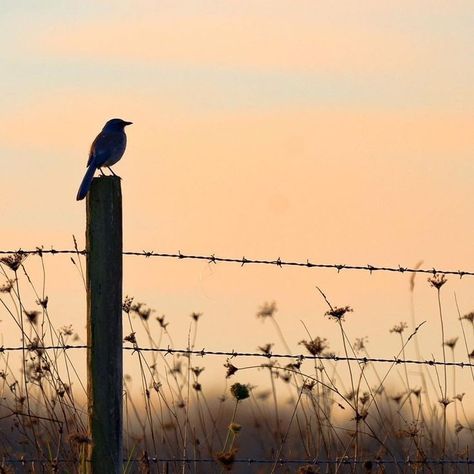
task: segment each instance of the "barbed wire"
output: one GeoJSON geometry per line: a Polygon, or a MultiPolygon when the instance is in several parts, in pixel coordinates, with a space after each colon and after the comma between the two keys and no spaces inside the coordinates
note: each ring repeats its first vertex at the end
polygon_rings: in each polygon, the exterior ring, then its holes
{"type": "MultiPolygon", "coordinates": [[[[459,361],[439,361],[434,359],[428,360],[404,359],[395,357],[391,358],[361,357],[338,356],[333,354],[308,355],[300,354],[290,354],[266,352],[257,352],[213,350],[207,350],[205,349],[197,350],[177,348],[156,348],[124,345],[123,350],[135,352],[153,352],[164,353],[165,356],[170,355],[192,355],[201,357],[210,356],[224,356],[232,359],[239,357],[254,357],[270,359],[273,358],[290,359],[302,361],[307,360],[325,360],[337,362],[342,361],[357,362],[361,364],[374,363],[406,364],[413,365],[444,366],[458,367],[462,368],[469,367],[474,367],[474,363],[459,361]]],[[[30,344],[24,347],[18,346],[10,347],[0,346],[0,353],[11,351],[22,351],[25,349],[30,351],[41,350],[61,350],[86,349],[90,346],[84,345],[56,345],[44,346],[36,344],[30,344]]]]}
{"type": "MultiPolygon", "coordinates": [[[[276,260],[246,258],[220,257],[214,254],[206,255],[193,254],[173,253],[167,253],[142,250],[144,251],[124,251],[123,256],[139,256],[149,258],[154,257],[161,258],[197,260],[201,260],[216,264],[219,263],[233,263],[243,265],[267,265],[281,267],[298,267],[328,269],[335,269],[338,273],[345,270],[367,271],[371,274],[375,272],[384,272],[420,274],[441,275],[452,275],[461,277],[468,276],[474,276],[474,271],[458,270],[448,270],[432,268],[431,269],[402,266],[394,267],[373,265],[369,264],[365,265],[338,264],[332,263],[314,263],[307,259],[306,262],[300,261],[294,261],[282,260],[279,256],[276,260]]],[[[55,255],[62,254],[86,255],[86,250],[65,249],[61,250],[51,249],[38,248],[31,250],[0,250],[0,254],[40,255],[47,254],[55,255]]]]}
{"type": "MultiPolygon", "coordinates": [[[[405,459],[353,459],[349,458],[333,459],[287,459],[281,458],[277,460],[273,459],[245,458],[241,459],[234,459],[232,463],[247,464],[275,464],[279,465],[292,464],[325,465],[339,464],[352,465],[359,465],[357,464],[367,465],[371,464],[376,465],[402,464],[406,465],[435,464],[465,464],[467,465],[474,464],[474,460],[432,459],[417,460],[405,459]]],[[[162,458],[148,457],[147,460],[152,463],[168,462],[183,463],[216,463],[218,460],[211,458],[200,459],[176,458],[162,458]]],[[[143,462],[143,459],[132,459],[131,462],[143,462]]]]}
{"type": "MultiPolygon", "coordinates": [[[[349,458],[333,459],[289,459],[281,458],[277,460],[273,459],[249,458],[242,458],[240,459],[234,459],[231,463],[238,464],[267,464],[286,465],[290,464],[325,465],[364,465],[368,466],[373,465],[392,465],[396,464],[405,465],[470,465],[474,464],[474,460],[468,459],[422,459],[418,460],[406,459],[353,459],[349,458]]],[[[131,458],[123,459],[123,463],[141,463],[146,462],[155,464],[162,463],[218,463],[218,459],[210,458],[195,459],[193,458],[162,458],[150,456],[141,458],[131,458]]],[[[41,464],[75,463],[80,461],[72,459],[47,459],[25,458],[4,458],[1,462],[13,464],[42,463],[41,464]]],[[[85,461],[90,462],[90,460],[85,461]]]]}
{"type": "MultiPolygon", "coordinates": [[[[415,461],[417,460],[403,459],[399,460],[393,459],[389,460],[385,459],[352,459],[348,458],[323,460],[325,459],[285,459],[281,458],[277,460],[273,459],[243,458],[245,459],[235,459],[232,463],[247,464],[275,464],[279,465],[292,464],[325,465],[339,464],[352,465],[362,464],[367,465],[371,464],[375,465],[398,464],[410,465],[413,464],[474,464],[474,460],[430,459],[415,461]]],[[[175,458],[164,459],[149,457],[148,461],[153,463],[166,462],[189,463],[201,462],[206,463],[217,463],[216,459],[209,458],[205,459],[173,459],[175,458]]],[[[140,462],[140,459],[133,459],[132,462],[140,462]]]]}

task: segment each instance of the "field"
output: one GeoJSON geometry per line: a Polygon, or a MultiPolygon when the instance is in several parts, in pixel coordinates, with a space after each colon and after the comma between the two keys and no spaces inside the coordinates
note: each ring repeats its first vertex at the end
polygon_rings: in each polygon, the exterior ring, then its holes
{"type": "MultiPolygon", "coordinates": [[[[199,348],[199,326],[204,315],[192,311],[187,347],[174,347],[172,323],[145,304],[126,296],[123,304],[125,373],[123,398],[124,416],[124,472],[298,472],[468,472],[473,431],[465,393],[457,393],[456,380],[463,377],[473,378],[472,365],[468,362],[473,344],[474,313],[458,314],[460,336],[447,340],[444,334],[442,291],[447,280],[444,274],[436,273],[427,278],[438,304],[439,340],[432,342],[443,346],[443,360],[406,359],[406,349],[419,351],[419,331],[423,324],[400,323],[386,330],[386,336],[399,339],[399,351],[395,358],[372,358],[366,338],[351,341],[345,331],[346,320],[352,316],[351,306],[335,306],[318,287],[319,296],[328,307],[323,317],[331,319],[338,329],[339,341],[330,342],[322,335],[302,334],[298,346],[301,352],[292,354],[278,321],[278,308],[276,302],[265,302],[256,312],[255,317],[271,325],[270,337],[288,350],[281,353],[272,352],[273,342],[265,342],[253,352],[213,351],[199,348]],[[464,354],[463,362],[456,361],[455,350],[464,354]],[[334,353],[331,346],[337,346],[341,349],[334,353]]],[[[86,345],[70,326],[56,327],[50,315],[44,282],[35,282],[29,272],[25,254],[2,256],[0,269],[4,280],[0,288],[2,319],[11,318],[23,338],[19,347],[3,346],[1,353],[1,419],[0,442],[1,472],[85,472],[91,439],[88,432],[86,376],[83,364],[77,363],[77,357],[85,357],[86,345]],[[22,295],[28,292],[35,295],[35,301],[26,301],[22,295]]],[[[79,253],[71,261],[82,272],[79,253]]]]}

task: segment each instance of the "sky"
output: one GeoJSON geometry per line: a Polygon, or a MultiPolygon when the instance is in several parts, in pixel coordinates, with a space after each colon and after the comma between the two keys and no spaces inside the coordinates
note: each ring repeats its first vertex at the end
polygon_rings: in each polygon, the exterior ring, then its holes
{"type": "MultiPolygon", "coordinates": [[[[85,204],[74,199],[87,162],[89,145],[107,120],[116,116],[135,123],[127,128],[128,149],[115,170],[122,178],[125,250],[211,254],[222,256],[295,260],[331,263],[413,266],[421,260],[426,268],[474,269],[473,130],[474,80],[473,5],[471,1],[355,1],[333,2],[281,0],[231,1],[21,1],[3,0],[0,18],[0,122],[2,250],[37,247],[72,248],[72,235],[84,246],[85,204]]],[[[191,311],[203,312],[199,343],[207,348],[253,350],[259,345],[275,340],[275,350],[283,350],[270,324],[255,320],[256,309],[265,301],[277,301],[279,321],[292,350],[301,352],[298,341],[307,337],[302,320],[313,335],[328,337],[336,352],[341,349],[334,323],[323,316],[328,307],[314,288],[320,286],[334,304],[354,307],[345,324],[351,338],[368,336],[374,356],[395,355],[399,342],[388,330],[401,321],[410,321],[409,276],[396,274],[371,275],[346,271],[244,267],[125,257],[124,291],[168,316],[178,345],[186,344],[191,311]]],[[[57,324],[70,323],[85,337],[85,296],[80,276],[68,257],[47,257],[47,288],[57,324]]],[[[421,335],[425,357],[441,356],[436,295],[423,276],[417,278],[415,303],[418,321],[427,320],[421,335]]],[[[474,309],[473,279],[450,279],[443,292],[449,337],[460,334],[454,299],[455,292],[463,314],[474,309]]],[[[32,257],[27,261],[33,274],[41,280],[39,262],[32,257]]]]}

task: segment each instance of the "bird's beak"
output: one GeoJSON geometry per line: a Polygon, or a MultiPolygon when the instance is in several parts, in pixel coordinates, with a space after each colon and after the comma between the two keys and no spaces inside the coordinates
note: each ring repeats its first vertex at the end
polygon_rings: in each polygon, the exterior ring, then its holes
{"type": "Polygon", "coordinates": [[[125,127],[126,126],[133,124],[133,122],[129,122],[125,121],[123,122],[125,127]]]}

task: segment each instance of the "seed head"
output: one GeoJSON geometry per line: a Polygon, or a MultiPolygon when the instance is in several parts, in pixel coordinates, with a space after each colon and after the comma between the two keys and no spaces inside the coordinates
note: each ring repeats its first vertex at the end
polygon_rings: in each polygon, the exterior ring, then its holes
{"type": "Polygon", "coordinates": [[[137,343],[135,335],[136,334],[135,332],[131,332],[130,334],[124,337],[124,341],[131,342],[129,343],[135,344],[137,343]]]}
{"type": "Polygon", "coordinates": [[[64,325],[66,326],[62,326],[59,330],[60,334],[62,334],[66,336],[70,336],[73,335],[73,329],[72,325],[64,325]]]}
{"type": "Polygon", "coordinates": [[[395,403],[400,404],[401,401],[403,397],[403,393],[398,394],[393,396],[391,396],[391,398],[395,403]]]}
{"type": "Polygon", "coordinates": [[[165,323],[165,315],[161,315],[163,316],[157,316],[156,319],[160,325],[160,327],[164,330],[165,330],[169,323],[165,323]]]}
{"type": "Polygon", "coordinates": [[[24,313],[31,325],[32,324],[37,324],[38,316],[41,314],[40,311],[34,310],[29,311],[25,310],[24,309],[24,313]]]}
{"type": "Polygon", "coordinates": [[[237,452],[237,448],[234,448],[229,451],[225,452],[224,451],[220,452],[219,451],[216,455],[217,460],[223,465],[225,469],[229,471],[232,470],[232,466],[235,460],[235,456],[237,452]]]}
{"type": "Polygon", "coordinates": [[[354,417],[355,418],[351,418],[355,421],[362,421],[366,419],[369,413],[368,413],[367,409],[362,409],[359,413],[359,410],[354,417]]]}
{"type": "Polygon", "coordinates": [[[439,400],[439,403],[444,406],[446,407],[453,401],[446,398],[443,398],[439,400]]]}
{"type": "Polygon", "coordinates": [[[449,339],[444,342],[443,344],[453,350],[454,350],[456,344],[458,340],[458,337],[454,337],[454,338],[449,339]]]}
{"type": "Polygon", "coordinates": [[[194,367],[190,369],[192,370],[192,371],[196,377],[197,378],[205,369],[204,367],[200,368],[201,367],[194,367]]]}
{"type": "MultiPolygon", "coordinates": [[[[285,374],[281,374],[280,377],[281,380],[286,383],[289,383],[291,379],[291,375],[288,373],[283,373],[285,374]]],[[[278,375],[278,372],[277,373],[278,375]]]]}
{"type": "Polygon", "coordinates": [[[439,274],[435,273],[432,277],[428,278],[428,281],[432,287],[436,288],[438,291],[447,281],[447,277],[443,274],[439,274]]]}
{"type": "Polygon", "coordinates": [[[286,368],[292,370],[296,370],[296,371],[300,369],[302,364],[301,358],[300,360],[299,358],[296,362],[287,364],[285,367],[286,368]]]}
{"type": "Polygon", "coordinates": [[[299,342],[300,345],[304,345],[304,346],[311,355],[316,356],[321,354],[325,349],[329,347],[327,343],[327,339],[325,338],[316,337],[315,339],[309,341],[303,340],[299,342]]]}
{"type": "Polygon", "coordinates": [[[0,287],[0,293],[10,293],[13,287],[15,280],[11,279],[9,279],[1,286],[0,287]]]}
{"type": "Polygon", "coordinates": [[[312,391],[316,383],[314,380],[305,380],[302,387],[303,390],[310,392],[312,391]]]}
{"type": "Polygon", "coordinates": [[[227,369],[226,374],[226,378],[229,378],[238,371],[238,368],[236,367],[227,360],[226,364],[224,364],[224,367],[227,369]]]}
{"type": "Polygon", "coordinates": [[[325,315],[331,318],[333,318],[337,320],[343,320],[345,314],[349,312],[353,312],[353,309],[349,306],[345,306],[343,307],[335,307],[325,313],[325,315]]]}
{"type": "Polygon", "coordinates": [[[182,362],[180,361],[175,361],[173,366],[171,367],[170,372],[171,373],[177,374],[181,374],[182,372],[182,362]]]}
{"type": "Polygon", "coordinates": [[[36,352],[37,355],[41,357],[43,355],[44,351],[44,345],[42,341],[37,337],[36,337],[32,339],[30,343],[26,346],[28,350],[32,352],[36,352]]]}
{"type": "Polygon", "coordinates": [[[248,385],[240,384],[241,383],[236,383],[232,385],[230,389],[231,393],[237,401],[240,401],[245,399],[249,397],[250,396],[249,389],[248,385]]]}
{"type": "Polygon", "coordinates": [[[37,304],[45,309],[47,309],[49,299],[48,296],[46,296],[42,299],[35,300],[37,304]]]}
{"type": "Polygon", "coordinates": [[[239,433],[241,431],[242,427],[240,424],[234,422],[229,425],[229,430],[235,434],[239,433]]]}
{"type": "Polygon", "coordinates": [[[410,393],[414,394],[417,398],[419,398],[421,393],[421,388],[412,389],[414,388],[410,389],[410,393]]]}
{"type": "Polygon", "coordinates": [[[271,349],[273,345],[272,343],[268,343],[263,346],[258,346],[258,349],[263,352],[263,353],[267,355],[271,355],[271,349]]]}
{"type": "Polygon", "coordinates": [[[468,313],[461,317],[461,319],[464,319],[468,321],[472,324],[474,324],[474,311],[469,313],[468,313]]]}
{"type": "Polygon", "coordinates": [[[388,331],[391,333],[397,333],[401,334],[405,331],[404,330],[408,328],[408,326],[406,322],[400,322],[399,324],[394,326],[393,328],[388,331]]]}
{"type": "Polygon", "coordinates": [[[12,255],[10,255],[0,258],[0,263],[2,263],[9,267],[12,271],[16,272],[23,262],[27,257],[27,254],[22,252],[17,252],[12,255]]]}
{"type": "Polygon", "coordinates": [[[277,311],[276,303],[274,301],[270,303],[266,302],[261,306],[256,315],[257,318],[266,319],[266,318],[273,317],[275,312],[277,311]]]}
{"type": "Polygon", "coordinates": [[[364,337],[360,338],[356,338],[354,344],[354,349],[356,352],[360,352],[366,350],[365,344],[368,342],[368,337],[364,337]]]}
{"type": "Polygon", "coordinates": [[[154,310],[148,307],[143,303],[138,302],[134,304],[131,304],[130,309],[130,311],[132,311],[136,313],[140,318],[144,320],[148,320],[151,314],[154,310]]]}
{"type": "Polygon", "coordinates": [[[370,396],[368,392],[364,392],[363,394],[359,399],[362,405],[364,405],[370,400],[370,396]]]}
{"type": "Polygon", "coordinates": [[[125,299],[122,306],[122,310],[127,314],[131,313],[130,312],[134,297],[129,297],[128,294],[125,298],[125,299]]]}

